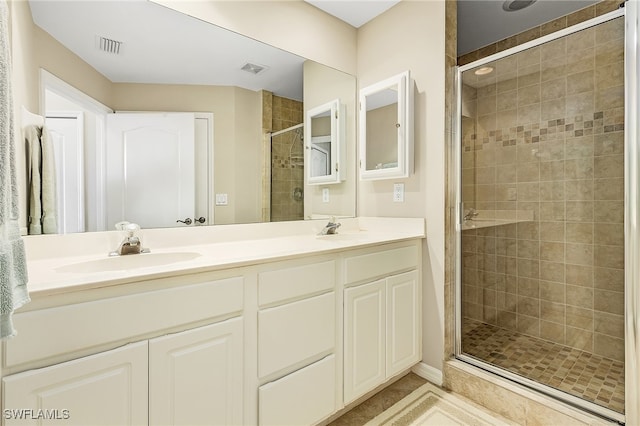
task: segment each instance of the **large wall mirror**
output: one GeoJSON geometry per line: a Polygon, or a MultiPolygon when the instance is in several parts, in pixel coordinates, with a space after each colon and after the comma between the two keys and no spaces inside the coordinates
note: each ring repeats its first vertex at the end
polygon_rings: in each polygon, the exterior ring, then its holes
{"type": "Polygon", "coordinates": [[[56,171],[59,213],[74,212],[59,220],[59,233],[112,230],[115,222],[126,220],[139,223],[143,227],[193,226],[355,216],[356,77],[148,1],[92,1],[32,0],[12,3],[14,47],[19,45],[21,58],[17,86],[38,87],[38,99],[21,106],[46,118],[60,164],[56,171]],[[345,175],[327,203],[304,179],[306,173],[304,116],[308,109],[338,97],[344,110],[345,175]]]}

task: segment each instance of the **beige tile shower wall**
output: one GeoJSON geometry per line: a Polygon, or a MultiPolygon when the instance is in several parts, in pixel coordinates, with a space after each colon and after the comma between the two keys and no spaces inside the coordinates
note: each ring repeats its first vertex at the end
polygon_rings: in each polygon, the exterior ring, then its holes
{"type": "Polygon", "coordinates": [[[474,154],[463,173],[473,173],[473,177],[463,177],[465,183],[475,182],[473,199],[477,209],[526,210],[534,212],[534,221],[465,232],[463,236],[464,304],[466,316],[618,360],[624,359],[623,320],[624,235],[623,230],[624,167],[623,150],[624,111],[623,20],[619,19],[495,62],[495,72],[477,87],[477,127],[475,135],[464,136],[464,155],[474,154]]]}
{"type": "MultiPolygon", "coordinates": [[[[299,220],[304,218],[303,192],[300,192],[300,197],[294,197],[294,191],[298,188],[302,191],[304,186],[303,157],[303,142],[301,136],[304,129],[298,129],[273,137],[271,143],[271,221],[299,220]]],[[[285,129],[303,122],[303,106],[302,102],[273,95],[272,100],[272,131],[276,132],[285,129]]]]}

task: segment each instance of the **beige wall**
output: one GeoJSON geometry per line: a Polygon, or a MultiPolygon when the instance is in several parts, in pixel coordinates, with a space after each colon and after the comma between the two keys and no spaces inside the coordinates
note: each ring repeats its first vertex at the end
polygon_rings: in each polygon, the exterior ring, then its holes
{"type": "MultiPolygon", "coordinates": [[[[235,189],[234,193],[235,215],[233,222],[227,223],[252,223],[261,221],[262,212],[262,137],[261,124],[262,120],[261,97],[259,92],[236,88],[235,93],[235,137],[227,142],[233,141],[235,156],[234,166],[235,178],[235,189]]],[[[217,182],[214,187],[218,188],[217,182]]]]}
{"type": "Polygon", "coordinates": [[[345,181],[340,183],[328,185],[305,185],[305,218],[321,216],[355,216],[356,187],[357,177],[355,166],[356,157],[356,82],[353,76],[322,65],[312,61],[306,61],[304,65],[304,85],[303,90],[305,115],[308,110],[327,103],[339,97],[346,115],[345,128],[346,158],[342,166],[347,167],[345,181]],[[322,188],[330,188],[329,203],[322,202],[322,188]]]}
{"type": "Polygon", "coordinates": [[[357,75],[360,88],[409,69],[415,82],[415,105],[414,109],[415,131],[415,173],[407,179],[360,182],[358,194],[358,215],[366,216],[424,217],[426,221],[427,237],[424,247],[423,272],[423,362],[442,371],[444,335],[444,242],[445,130],[445,1],[403,1],[359,29],[357,46],[358,70],[357,75]],[[405,182],[405,203],[392,202],[393,182],[405,182]]]}
{"type": "Polygon", "coordinates": [[[356,29],[336,18],[302,1],[226,1],[152,0],[157,3],[266,43],[271,45],[351,74],[356,74],[356,29]]]}

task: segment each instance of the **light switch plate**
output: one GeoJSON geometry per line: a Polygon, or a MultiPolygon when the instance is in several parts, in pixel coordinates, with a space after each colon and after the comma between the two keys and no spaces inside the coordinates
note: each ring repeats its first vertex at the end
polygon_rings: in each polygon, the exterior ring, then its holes
{"type": "Polygon", "coordinates": [[[393,201],[396,202],[404,202],[404,184],[402,183],[396,183],[394,184],[393,193],[393,201]]]}

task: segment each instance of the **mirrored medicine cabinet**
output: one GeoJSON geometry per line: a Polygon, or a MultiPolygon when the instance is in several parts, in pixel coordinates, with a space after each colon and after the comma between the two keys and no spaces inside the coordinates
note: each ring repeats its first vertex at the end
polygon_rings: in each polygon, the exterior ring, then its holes
{"type": "Polygon", "coordinates": [[[409,70],[399,74],[363,88],[359,92],[360,111],[359,122],[360,165],[360,179],[365,180],[375,180],[408,177],[413,171],[413,93],[409,70]]]}
{"type": "Polygon", "coordinates": [[[312,185],[322,185],[339,183],[345,180],[346,175],[343,170],[345,166],[346,158],[344,115],[344,107],[337,98],[327,103],[307,110],[305,127],[306,131],[305,140],[305,152],[306,156],[305,167],[307,171],[307,184],[312,185]]]}

